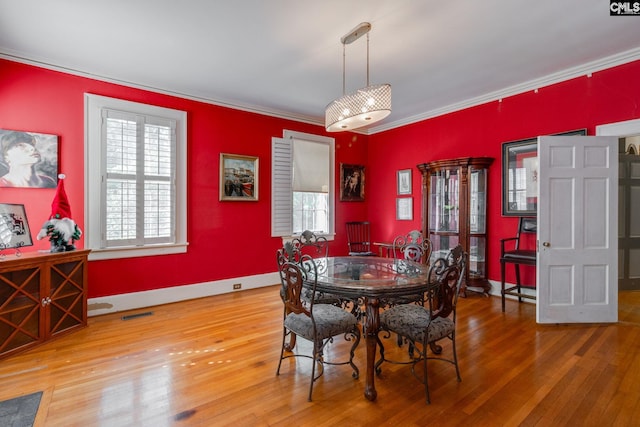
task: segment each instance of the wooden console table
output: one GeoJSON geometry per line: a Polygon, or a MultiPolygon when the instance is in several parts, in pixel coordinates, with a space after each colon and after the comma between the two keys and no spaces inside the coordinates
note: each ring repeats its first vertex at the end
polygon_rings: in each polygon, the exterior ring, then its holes
{"type": "Polygon", "coordinates": [[[78,250],[61,253],[24,253],[19,257],[8,253],[0,263],[0,358],[20,352],[87,325],[87,258],[90,250],[78,250]]]}

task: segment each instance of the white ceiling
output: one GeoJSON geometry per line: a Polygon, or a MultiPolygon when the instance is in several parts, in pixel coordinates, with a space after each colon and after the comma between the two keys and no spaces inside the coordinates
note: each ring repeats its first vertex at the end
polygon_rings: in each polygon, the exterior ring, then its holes
{"type": "MultiPolygon", "coordinates": [[[[640,16],[609,17],[609,0],[315,0],[119,0],[99,1],[77,0],[0,0],[0,57],[219,104],[322,125],[325,105],[342,94],[342,45],[339,38],[361,22],[370,22],[370,84],[391,83],[393,92],[392,114],[368,130],[371,134],[453,110],[532,89],[640,58],[640,16]]],[[[361,38],[346,48],[347,93],[366,85],[366,38],[361,38]]]]}

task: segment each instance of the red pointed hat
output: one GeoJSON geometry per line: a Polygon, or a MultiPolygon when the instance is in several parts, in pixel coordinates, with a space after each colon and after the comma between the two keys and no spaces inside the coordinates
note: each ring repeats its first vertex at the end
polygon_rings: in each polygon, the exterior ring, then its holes
{"type": "Polygon", "coordinates": [[[51,218],[54,219],[71,218],[71,212],[70,207],[64,187],[64,175],[60,173],[57,187],[56,194],[52,203],[52,209],[51,218]]]}

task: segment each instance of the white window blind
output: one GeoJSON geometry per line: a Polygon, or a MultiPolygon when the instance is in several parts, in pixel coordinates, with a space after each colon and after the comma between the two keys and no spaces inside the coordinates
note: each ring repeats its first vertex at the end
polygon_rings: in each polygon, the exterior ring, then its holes
{"type": "Polygon", "coordinates": [[[293,166],[292,139],[274,138],[272,140],[272,187],[272,236],[289,236],[293,234],[292,227],[293,220],[292,215],[292,192],[293,166]]]}
{"type": "Polygon", "coordinates": [[[174,241],[173,230],[175,189],[172,184],[175,167],[174,147],[176,138],[176,121],[105,109],[103,113],[103,139],[106,150],[104,191],[105,195],[105,219],[103,233],[103,247],[170,243],[174,241]]]}

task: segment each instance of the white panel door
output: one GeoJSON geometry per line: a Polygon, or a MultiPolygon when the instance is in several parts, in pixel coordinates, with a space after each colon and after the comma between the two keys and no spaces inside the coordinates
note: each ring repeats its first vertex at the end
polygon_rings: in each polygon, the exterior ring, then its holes
{"type": "Polygon", "coordinates": [[[618,138],[610,137],[547,136],[538,138],[539,174],[537,293],[537,323],[572,323],[617,322],[617,233],[618,179],[618,138]]]}

